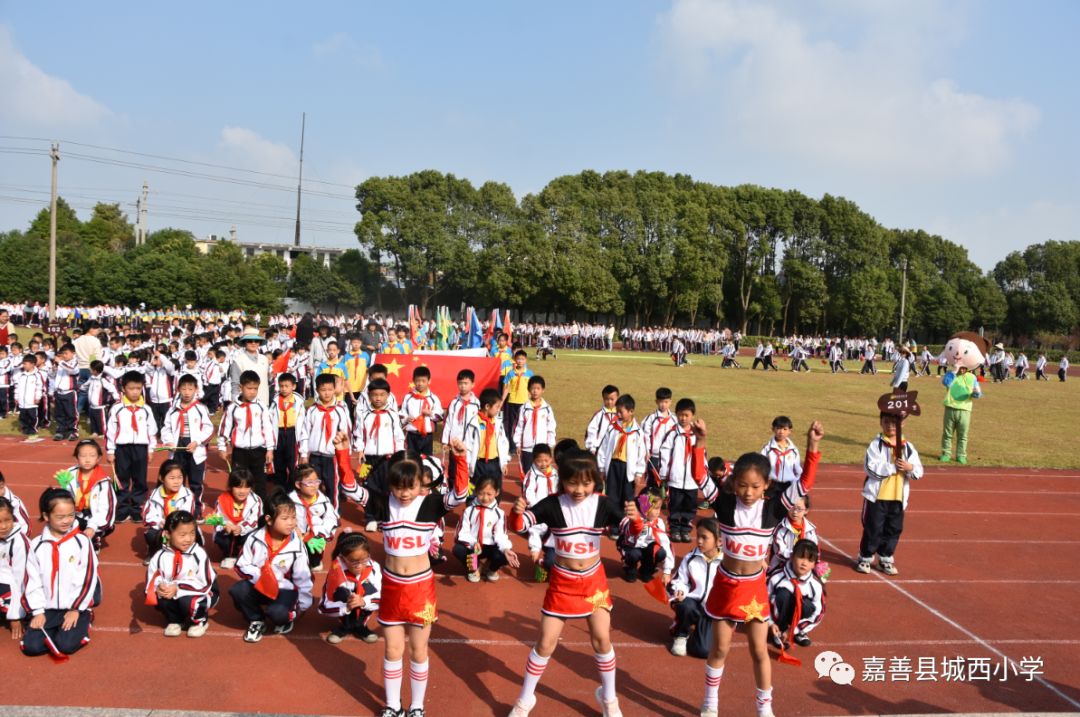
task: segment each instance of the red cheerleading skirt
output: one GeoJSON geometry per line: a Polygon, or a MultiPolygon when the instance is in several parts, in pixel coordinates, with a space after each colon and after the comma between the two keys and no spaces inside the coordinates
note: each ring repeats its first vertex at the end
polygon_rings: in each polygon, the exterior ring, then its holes
{"type": "Polygon", "coordinates": [[[764,568],[751,575],[736,575],[729,572],[721,565],[716,574],[712,588],[704,607],[705,612],[711,619],[738,622],[749,622],[756,619],[765,622],[771,621],[766,578],[764,568]]]}
{"type": "Polygon", "coordinates": [[[438,617],[433,570],[429,569],[421,573],[410,576],[402,576],[384,569],[377,621],[384,626],[403,625],[407,624],[423,627],[434,623],[438,617]]]}
{"type": "Polygon", "coordinates": [[[565,619],[588,617],[601,608],[611,611],[613,607],[605,573],[599,561],[586,571],[578,571],[556,564],[550,574],[548,586],[541,610],[543,614],[565,619]]]}

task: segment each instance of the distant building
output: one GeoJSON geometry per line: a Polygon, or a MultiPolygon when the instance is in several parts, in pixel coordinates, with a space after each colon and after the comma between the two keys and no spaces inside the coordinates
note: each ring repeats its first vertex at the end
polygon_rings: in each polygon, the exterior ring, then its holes
{"type": "Polygon", "coordinates": [[[274,254],[283,260],[287,266],[291,268],[293,260],[302,254],[306,254],[316,261],[329,268],[333,262],[344,253],[345,249],[325,247],[296,246],[289,244],[246,242],[237,241],[235,228],[228,237],[212,234],[203,239],[197,239],[195,243],[197,250],[206,255],[216,243],[227,241],[237,244],[246,257],[252,257],[263,254],[274,254]]]}

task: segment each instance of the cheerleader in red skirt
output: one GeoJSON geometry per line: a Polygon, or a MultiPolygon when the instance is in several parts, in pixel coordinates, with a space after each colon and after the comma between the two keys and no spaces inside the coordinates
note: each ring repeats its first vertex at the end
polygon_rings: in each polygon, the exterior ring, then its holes
{"type": "Polygon", "coordinates": [[[759,717],[773,717],[771,667],[767,646],[770,618],[765,565],[774,528],[781,522],[794,502],[808,493],[813,486],[820,457],[819,444],[824,434],[821,423],[815,421],[807,432],[807,446],[801,478],[781,490],[770,491],[770,466],[767,458],[757,453],[748,453],[741,456],[720,489],[710,480],[705,461],[705,423],[697,419],[692,426],[697,438],[692,465],[694,477],[716,514],[721,527],[723,558],[705,605],[705,612],[714,622],[713,639],[706,665],[706,689],[700,717],[716,717],[718,708],[718,688],[734,632],[739,623],[744,624],[753,661],[757,695],[756,704],[759,717]]]}
{"type": "Polygon", "coordinates": [[[389,493],[370,493],[358,483],[350,465],[347,438],[341,433],[335,440],[339,476],[345,496],[370,509],[375,501],[381,501],[380,514],[389,517],[381,524],[385,554],[378,619],[383,628],[385,645],[383,675],[387,704],[378,717],[424,717],[424,700],[429,674],[428,643],[432,625],[438,617],[434,580],[429,553],[433,533],[443,516],[466,500],[469,477],[465,446],[459,439],[451,442],[451,459],[456,463],[454,483],[445,495],[424,490],[421,456],[408,451],[399,452],[390,458],[388,475],[389,493]],[[411,705],[407,711],[401,708],[401,691],[406,637],[410,648],[410,671],[411,705]]]}
{"type": "Polygon", "coordinates": [[[617,526],[625,516],[640,531],[641,519],[632,501],[618,506],[599,492],[604,483],[593,454],[576,447],[560,453],[558,461],[559,493],[545,498],[529,509],[524,498],[519,498],[513,508],[510,527],[520,534],[526,534],[534,525],[546,524],[555,542],[555,562],[541,610],[540,635],[528,657],[522,690],[511,712],[511,717],[525,717],[536,704],[535,689],[557,644],[566,620],[573,618],[585,618],[588,622],[592,644],[601,681],[595,695],[606,717],[621,715],[615,690],[615,656],[610,637],[610,613],[612,605],[605,574],[600,562],[600,541],[606,529],[617,526]]]}

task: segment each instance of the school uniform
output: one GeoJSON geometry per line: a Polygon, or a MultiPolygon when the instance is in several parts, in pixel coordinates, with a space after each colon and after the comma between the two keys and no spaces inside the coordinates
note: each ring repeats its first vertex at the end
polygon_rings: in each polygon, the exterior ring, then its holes
{"type": "Polygon", "coordinates": [[[157,426],[151,409],[143,403],[130,405],[124,398],[120,403],[114,405],[110,410],[106,425],[106,451],[114,462],[115,476],[119,484],[117,514],[117,520],[121,522],[128,519],[141,520],[141,508],[146,499],[149,456],[154,447],[157,426]]]}
{"type": "Polygon", "coordinates": [[[153,606],[166,617],[167,624],[179,624],[183,627],[205,624],[208,619],[208,610],[216,604],[219,594],[214,570],[206,552],[200,544],[194,544],[182,552],[166,545],[153,556],[147,566],[145,589],[146,604],[153,606]],[[177,589],[175,596],[167,599],[156,596],[156,588],[163,583],[175,585],[177,589]]]}
{"type": "MultiPolygon", "coordinates": [[[[362,455],[363,465],[361,469],[365,477],[365,485],[372,491],[379,494],[386,494],[389,489],[386,479],[387,471],[386,461],[395,453],[405,449],[405,437],[397,412],[386,408],[378,409],[371,408],[356,421],[353,437],[353,449],[362,455]]],[[[370,520],[380,520],[386,517],[369,511],[368,516],[370,520]]]]}
{"type": "Polygon", "coordinates": [[[798,540],[805,539],[818,544],[818,539],[816,527],[810,520],[804,518],[801,526],[794,525],[789,517],[785,517],[775,529],[770,544],[770,561],[768,569],[769,574],[783,567],[790,558],[795,544],[798,540]]]}
{"type": "Polygon", "coordinates": [[[229,524],[239,526],[240,532],[237,536],[227,533],[222,525],[215,526],[213,541],[221,550],[224,558],[237,558],[247,537],[257,530],[262,520],[263,508],[263,501],[253,490],[243,503],[237,503],[227,488],[217,499],[215,513],[229,524]]]}
{"type": "Polygon", "coordinates": [[[1058,363],[1058,372],[1057,372],[1060,382],[1065,382],[1069,365],[1068,357],[1062,356],[1058,363]]]}
{"type": "Polygon", "coordinates": [[[265,474],[268,454],[272,452],[276,446],[277,428],[271,420],[269,409],[259,402],[238,401],[229,405],[223,412],[223,416],[218,428],[218,449],[224,454],[227,444],[232,446],[232,469],[245,468],[251,472],[255,481],[255,491],[261,495],[266,495],[265,474]]]}
{"type": "Polygon", "coordinates": [[[674,556],[664,520],[658,517],[655,521],[634,521],[624,518],[620,525],[619,549],[622,557],[624,568],[629,576],[635,571],[642,582],[651,581],[659,567],[665,575],[670,575],[674,567],[674,556]]]}
{"type": "Polygon", "coordinates": [[[464,441],[466,446],[469,474],[474,485],[483,477],[492,477],[495,481],[496,495],[501,496],[502,480],[510,455],[510,445],[504,431],[504,424],[496,418],[489,419],[483,412],[479,412],[470,422],[466,428],[464,441]]]}
{"type": "Polygon", "coordinates": [[[32,436],[37,434],[40,402],[45,395],[46,385],[46,378],[40,369],[35,368],[32,372],[19,372],[14,383],[15,403],[19,411],[19,421],[21,430],[24,435],[32,436]]]}
{"type": "Polygon", "coordinates": [[[595,454],[601,442],[613,424],[618,420],[614,409],[600,408],[592,417],[588,423],[585,438],[584,447],[595,454]]]}
{"type": "Polygon", "coordinates": [[[29,656],[50,654],[58,658],[75,653],[89,643],[93,607],[100,603],[101,595],[97,557],[90,540],[76,528],[64,536],[55,535],[47,526],[30,543],[23,589],[19,596],[20,608],[17,618],[45,615],[45,626],[41,629],[27,629],[21,642],[22,652],[29,656]],[[79,615],[74,626],[68,630],[61,630],[66,611],[78,611],[79,615]]]}
{"type": "Polygon", "coordinates": [[[916,448],[906,440],[902,442],[903,459],[912,464],[912,471],[905,473],[898,472],[895,463],[895,447],[880,435],[870,443],[866,452],[864,467],[866,473],[862,493],[863,500],[862,520],[863,532],[860,544],[860,562],[871,562],[876,553],[883,564],[891,563],[903,528],[904,512],[907,506],[910,490],[910,481],[920,479],[923,474],[923,466],[916,448]]]}
{"type": "Polygon", "coordinates": [[[651,488],[658,488],[661,480],[661,445],[667,433],[677,421],[671,412],[662,413],[658,410],[647,415],[641,423],[641,427],[647,455],[648,465],[647,486],[651,488]]]}
{"type": "Polygon", "coordinates": [[[173,385],[173,377],[175,373],[174,363],[167,357],[159,354],[158,359],[161,365],[155,366],[148,363],[145,370],[147,399],[153,412],[156,425],[160,428],[176,394],[173,385]]]}
{"type": "Polygon", "coordinates": [[[105,470],[99,466],[95,467],[86,475],[75,465],[66,469],[75,477],[67,486],[67,490],[74,496],[76,507],[76,517],[80,530],[94,529],[92,541],[95,549],[100,551],[104,538],[114,531],[117,509],[117,498],[113,481],[105,470]]]}
{"type": "Polygon", "coordinates": [[[31,527],[29,514],[22,500],[13,492],[11,488],[5,485],[0,493],[0,497],[7,498],[12,505],[14,518],[16,526],[22,526],[26,531],[28,535],[31,527]]]}
{"type": "Polygon", "coordinates": [[[316,470],[322,483],[322,492],[329,497],[335,508],[339,505],[339,491],[338,467],[333,439],[340,431],[350,435],[352,430],[347,406],[343,401],[337,401],[327,406],[318,401],[307,408],[299,434],[305,438],[299,443],[300,463],[307,463],[316,470]]]}
{"type": "Polygon", "coordinates": [[[96,436],[101,436],[105,434],[105,426],[109,407],[120,400],[119,392],[113,382],[102,375],[92,375],[86,383],[88,415],[91,433],[96,436]]]}
{"type": "Polygon", "coordinates": [[[321,614],[339,617],[339,634],[351,633],[360,637],[370,633],[367,624],[370,617],[378,611],[381,596],[382,580],[382,569],[376,561],[371,558],[357,576],[350,572],[342,559],[338,558],[332,562],[318,609],[321,614]],[[352,595],[363,595],[363,602],[360,607],[350,610],[347,604],[352,595]]]}
{"type": "Polygon", "coordinates": [[[297,459],[299,452],[299,447],[307,436],[303,432],[306,426],[304,419],[306,411],[302,397],[295,392],[287,398],[278,395],[271,404],[270,409],[271,422],[277,427],[277,439],[273,454],[274,473],[273,478],[274,483],[287,491],[294,485],[296,478],[297,459]]]}
{"type": "Polygon", "coordinates": [[[510,441],[510,453],[515,453],[518,448],[515,436],[515,430],[518,423],[518,419],[524,405],[529,401],[528,390],[528,381],[535,375],[533,371],[527,367],[520,371],[516,367],[512,367],[506,373],[503,379],[503,383],[507,388],[505,403],[502,408],[502,415],[505,431],[510,441]]]}
{"type": "Polygon", "coordinates": [[[670,605],[675,613],[674,636],[687,638],[687,654],[699,658],[707,657],[711,648],[712,621],[705,615],[704,606],[708,600],[721,562],[721,557],[718,553],[712,560],[707,559],[696,546],[680,563],[668,587],[668,592],[673,596],[681,592],[684,596],[682,601],[671,600],[670,605]]]}
{"type": "Polygon", "coordinates": [[[672,533],[679,542],[688,542],[692,524],[698,509],[698,485],[692,474],[692,459],[697,440],[692,431],[675,424],[664,436],[661,443],[660,452],[661,463],[660,474],[667,490],[669,515],[672,533]]]}
{"type": "Polygon", "coordinates": [[[152,557],[162,546],[162,535],[166,519],[171,513],[182,510],[195,514],[195,502],[193,492],[185,486],[181,486],[175,494],[168,494],[162,485],[151,492],[142,510],[142,516],[145,530],[144,537],[147,543],[148,555],[152,557]]]}
{"type": "Polygon", "coordinates": [[[790,630],[792,635],[806,635],[821,623],[825,610],[824,587],[811,570],[804,576],[797,576],[788,562],[782,568],[772,573],[769,578],[768,583],[771,613],[774,622],[782,634],[790,630]]]}
{"type": "Polygon", "coordinates": [[[21,598],[26,579],[26,573],[30,551],[30,542],[28,526],[17,521],[7,536],[0,538],[0,614],[8,621],[20,620],[24,613],[21,598]]]}
{"type": "MultiPolygon", "coordinates": [[[[528,507],[534,506],[547,497],[558,493],[559,479],[556,466],[553,461],[546,471],[541,471],[534,463],[523,479],[522,496],[526,501],[528,507]]],[[[543,550],[545,567],[549,569],[554,561],[554,543],[547,526],[542,524],[532,526],[528,533],[528,546],[531,553],[543,550]]]]}
{"type": "Polygon", "coordinates": [[[481,561],[485,561],[485,569],[487,573],[495,573],[509,563],[503,552],[512,549],[512,544],[507,534],[505,514],[496,501],[489,504],[472,503],[463,512],[452,551],[456,558],[461,561],[467,572],[478,572],[481,568],[481,561]]]}
{"type": "Polygon", "coordinates": [[[57,361],[55,367],[55,376],[53,381],[54,401],[56,425],[56,436],[65,438],[78,435],[78,380],[79,372],[77,359],[73,358],[68,361],[57,361]]]}
{"type": "Polygon", "coordinates": [[[170,458],[177,461],[188,478],[190,487],[194,497],[194,515],[201,518],[202,502],[207,455],[206,445],[213,435],[214,428],[209,411],[206,406],[196,401],[187,406],[177,403],[170,408],[165,417],[161,432],[161,439],[164,445],[177,447],[170,454],[170,458]],[[196,446],[193,451],[186,450],[192,443],[196,446]]]}
{"type": "Polygon", "coordinates": [[[12,357],[8,356],[0,361],[0,419],[6,418],[12,406],[11,393],[12,386],[11,379],[11,374],[13,363],[12,357]]]}
{"type": "Polygon", "coordinates": [[[894,362],[893,371],[893,376],[890,384],[894,391],[907,392],[911,366],[909,358],[902,353],[899,358],[894,362]]]}
{"type": "Polygon", "coordinates": [[[203,376],[203,403],[211,414],[215,414],[223,399],[222,394],[222,385],[228,370],[227,365],[212,359],[205,368],[203,376]]]}
{"type": "Polygon", "coordinates": [[[1048,380],[1045,374],[1045,369],[1047,362],[1047,360],[1045,356],[1040,355],[1037,359],[1036,366],[1036,380],[1048,380]]]}
{"type": "Polygon", "coordinates": [[[802,468],[800,454],[796,445],[790,439],[786,447],[781,447],[774,437],[767,442],[759,452],[769,459],[770,467],[769,479],[777,483],[790,483],[798,480],[802,473],[802,468]]]}
{"type": "Polygon", "coordinates": [[[556,433],[557,427],[553,409],[545,399],[541,398],[539,405],[528,401],[522,406],[518,416],[510,446],[513,453],[515,445],[521,452],[521,470],[523,476],[531,468],[533,447],[538,443],[546,443],[549,447],[553,448],[556,442],[556,433]]]}
{"type": "MultiPolygon", "coordinates": [[[[310,502],[294,490],[287,495],[296,507],[297,523],[296,530],[300,535],[305,544],[313,538],[322,538],[328,542],[332,541],[340,521],[339,514],[328,497],[319,491],[310,502]]],[[[308,547],[307,552],[310,566],[313,568],[321,564],[323,551],[312,552],[308,547]]]]}
{"type": "Polygon", "coordinates": [[[645,445],[642,434],[636,420],[631,420],[630,426],[624,426],[616,418],[603,437],[597,449],[597,463],[600,471],[606,478],[606,494],[609,500],[620,506],[625,502],[634,498],[635,478],[644,474],[646,469],[646,456],[645,445]]]}
{"type": "Polygon", "coordinates": [[[429,455],[433,453],[433,443],[435,423],[442,420],[443,410],[439,398],[429,390],[422,394],[411,390],[402,400],[400,411],[401,418],[408,448],[418,453],[429,455]],[[431,409],[431,416],[423,416],[422,412],[426,407],[431,409]]]}
{"type": "Polygon", "coordinates": [[[294,621],[299,614],[312,604],[312,578],[304,544],[299,533],[295,531],[271,549],[268,528],[261,528],[249,536],[245,542],[235,567],[236,572],[241,579],[232,585],[229,591],[236,607],[249,623],[264,622],[270,627],[282,627],[294,621]]]}

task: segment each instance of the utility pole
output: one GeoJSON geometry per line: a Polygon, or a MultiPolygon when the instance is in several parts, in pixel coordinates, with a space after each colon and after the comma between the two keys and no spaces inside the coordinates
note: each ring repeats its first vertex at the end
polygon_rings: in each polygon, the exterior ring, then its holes
{"type": "Polygon", "coordinates": [[[148,193],[148,183],[144,180],[141,194],[136,204],[137,208],[136,241],[136,245],[141,245],[145,243],[147,236],[148,193]]]}
{"type": "Polygon", "coordinates": [[[57,243],[56,237],[57,231],[57,211],[58,191],[57,184],[58,180],[59,144],[54,142],[51,147],[50,154],[52,163],[51,170],[50,234],[49,275],[48,318],[50,323],[56,321],[56,265],[57,243]]]}
{"type": "Polygon", "coordinates": [[[300,218],[301,204],[302,171],[303,159],[304,139],[306,119],[306,112],[302,114],[302,123],[301,140],[299,158],[299,167],[297,197],[297,204],[294,243],[296,247],[300,247],[300,236],[301,220],[300,218]]]}
{"type": "Polygon", "coordinates": [[[908,266],[908,260],[906,256],[902,260],[902,285],[899,320],[899,330],[898,343],[903,344],[904,338],[904,322],[905,312],[906,290],[906,277],[908,266]]]}

